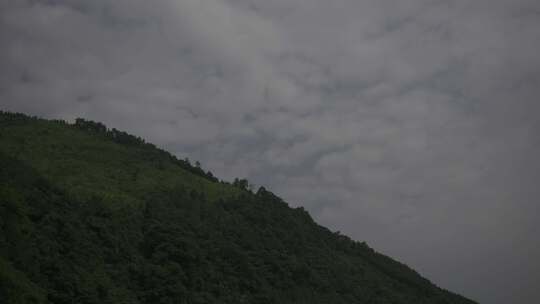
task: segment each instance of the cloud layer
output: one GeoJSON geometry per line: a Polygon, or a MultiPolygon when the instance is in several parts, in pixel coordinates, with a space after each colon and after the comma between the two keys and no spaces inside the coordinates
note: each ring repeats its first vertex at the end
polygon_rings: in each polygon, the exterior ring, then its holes
{"type": "Polygon", "coordinates": [[[539,300],[540,257],[540,187],[540,101],[540,2],[532,0],[435,1],[431,0],[333,0],[162,0],[154,1],[132,0],[10,0],[0,3],[0,104],[1,108],[68,120],[81,115],[142,136],[179,155],[197,159],[222,178],[246,177],[255,184],[268,186],[293,205],[305,205],[320,223],[368,243],[379,250],[409,264],[439,285],[486,303],[531,303],[539,300]]]}

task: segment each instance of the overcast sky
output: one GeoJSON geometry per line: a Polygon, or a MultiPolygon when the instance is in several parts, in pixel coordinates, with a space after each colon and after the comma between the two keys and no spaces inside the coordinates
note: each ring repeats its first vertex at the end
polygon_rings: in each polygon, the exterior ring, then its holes
{"type": "Polygon", "coordinates": [[[247,177],[255,185],[264,185],[294,206],[304,205],[319,223],[367,244],[413,267],[436,284],[484,303],[540,303],[540,55],[540,0],[182,0],[4,0],[0,2],[0,108],[53,118],[87,117],[143,137],[180,156],[197,160],[221,178],[247,177]]]}

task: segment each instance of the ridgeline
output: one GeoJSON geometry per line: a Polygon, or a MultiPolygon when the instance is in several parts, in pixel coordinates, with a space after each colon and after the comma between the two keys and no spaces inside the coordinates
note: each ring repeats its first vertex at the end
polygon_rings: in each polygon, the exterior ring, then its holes
{"type": "Polygon", "coordinates": [[[222,181],[186,159],[181,160],[139,138],[95,122],[79,119],[73,124],[58,120],[50,121],[15,113],[0,112],[0,303],[12,304],[25,303],[117,303],[134,304],[285,303],[372,304],[395,303],[470,304],[474,302],[437,287],[408,267],[377,252],[364,243],[358,242],[316,224],[303,208],[291,208],[281,199],[266,189],[251,190],[246,180],[236,180],[232,183],[222,181]]]}

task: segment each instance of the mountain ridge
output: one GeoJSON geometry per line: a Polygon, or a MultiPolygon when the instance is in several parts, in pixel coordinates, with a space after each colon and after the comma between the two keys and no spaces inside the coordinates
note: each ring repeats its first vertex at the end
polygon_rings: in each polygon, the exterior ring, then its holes
{"type": "Polygon", "coordinates": [[[232,183],[224,182],[187,160],[180,160],[140,138],[92,121],[77,119],[73,125],[60,120],[50,121],[18,113],[0,112],[0,204],[2,235],[0,242],[0,297],[6,303],[165,303],[475,303],[470,300],[437,287],[404,264],[378,253],[363,242],[358,242],[318,225],[303,208],[291,208],[279,197],[262,187],[256,192],[249,190],[247,180],[236,180],[232,183]]]}

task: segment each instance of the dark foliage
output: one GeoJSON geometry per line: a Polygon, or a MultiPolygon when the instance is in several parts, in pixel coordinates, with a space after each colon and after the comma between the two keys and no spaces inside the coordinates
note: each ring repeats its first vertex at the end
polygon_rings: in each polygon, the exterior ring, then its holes
{"type": "Polygon", "coordinates": [[[474,303],[462,297],[438,288],[406,266],[376,252],[366,245],[317,225],[303,208],[292,209],[279,197],[262,187],[255,193],[250,192],[247,180],[236,180],[232,185],[220,182],[211,174],[191,164],[121,131],[107,129],[104,124],[78,119],[74,126],[61,121],[45,121],[20,114],[0,113],[0,303],[330,303],[474,303]]]}
{"type": "Polygon", "coordinates": [[[173,155],[163,150],[156,148],[153,144],[147,143],[142,138],[134,136],[122,131],[120,131],[114,128],[108,129],[104,124],[81,118],[77,118],[75,122],[74,126],[85,131],[94,132],[98,134],[104,135],[117,143],[127,145],[140,146],[155,150],[157,150],[165,156],[170,159],[184,169],[194,174],[212,181],[220,181],[210,172],[205,172],[200,167],[200,163],[197,161],[195,166],[191,165],[189,159],[181,160],[178,159],[173,155]]]}

